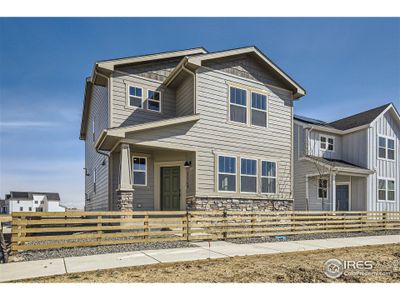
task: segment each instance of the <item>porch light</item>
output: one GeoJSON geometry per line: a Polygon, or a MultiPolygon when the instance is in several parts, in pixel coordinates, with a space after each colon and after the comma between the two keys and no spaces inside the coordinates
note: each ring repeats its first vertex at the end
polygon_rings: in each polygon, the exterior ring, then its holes
{"type": "Polygon", "coordinates": [[[185,161],[184,166],[186,168],[187,168],[191,167],[191,163],[192,165],[191,161],[185,161]]]}

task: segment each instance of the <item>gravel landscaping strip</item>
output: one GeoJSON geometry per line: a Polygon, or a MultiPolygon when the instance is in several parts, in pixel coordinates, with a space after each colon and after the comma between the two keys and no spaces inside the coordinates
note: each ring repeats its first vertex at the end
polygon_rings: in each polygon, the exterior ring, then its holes
{"type": "Polygon", "coordinates": [[[287,239],[280,239],[273,236],[265,237],[251,237],[247,238],[227,239],[226,241],[237,244],[260,243],[286,241],[312,240],[318,239],[339,238],[357,237],[368,236],[394,235],[400,235],[400,230],[392,230],[390,231],[381,231],[359,232],[354,232],[332,233],[306,234],[293,235],[289,236],[285,236],[287,239]]]}
{"type": "Polygon", "coordinates": [[[29,251],[21,252],[12,257],[10,257],[10,261],[28,261],[58,258],[78,256],[86,256],[99,254],[116,253],[124,252],[148,250],[165,249],[174,248],[197,247],[197,246],[185,241],[174,241],[170,242],[158,242],[123,244],[92,247],[80,247],[56,249],[29,251]]]}

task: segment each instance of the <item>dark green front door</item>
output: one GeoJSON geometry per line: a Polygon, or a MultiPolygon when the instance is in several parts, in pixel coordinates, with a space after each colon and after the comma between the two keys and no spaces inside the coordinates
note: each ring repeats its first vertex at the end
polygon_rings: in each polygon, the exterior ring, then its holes
{"type": "Polygon", "coordinates": [[[161,210],[173,211],[180,210],[180,166],[176,167],[161,167],[161,210]]]}

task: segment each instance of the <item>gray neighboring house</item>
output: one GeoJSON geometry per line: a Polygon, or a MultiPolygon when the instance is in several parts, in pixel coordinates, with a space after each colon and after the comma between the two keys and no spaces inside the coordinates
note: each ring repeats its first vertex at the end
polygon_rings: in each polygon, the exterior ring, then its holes
{"type": "Polygon", "coordinates": [[[234,210],[281,210],[292,209],[293,199],[293,103],[305,94],[305,90],[276,65],[255,46],[209,53],[205,48],[198,48],[100,61],[94,64],[91,76],[86,81],[80,139],[85,140],[85,210],[193,210],[229,209],[234,210]]]}
{"type": "Polygon", "coordinates": [[[360,211],[368,210],[389,211],[400,211],[400,120],[398,111],[392,103],[378,107],[329,123],[300,116],[295,116],[294,135],[294,196],[295,200],[294,205],[295,210],[360,211]]]}

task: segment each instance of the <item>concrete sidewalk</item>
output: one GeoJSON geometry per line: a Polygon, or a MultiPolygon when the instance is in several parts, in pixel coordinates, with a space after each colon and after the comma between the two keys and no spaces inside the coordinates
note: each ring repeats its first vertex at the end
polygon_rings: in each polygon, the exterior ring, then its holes
{"type": "Polygon", "coordinates": [[[32,278],[55,275],[124,267],[139,266],[162,263],[173,262],[178,262],[239,256],[267,254],[329,249],[337,248],[400,243],[400,235],[389,235],[385,236],[373,236],[311,240],[280,242],[245,244],[235,244],[223,241],[205,242],[192,243],[200,247],[196,248],[184,248],[170,249],[150,250],[120,253],[105,254],[88,256],[61,258],[35,261],[0,264],[0,282],[4,282],[32,278]]]}

